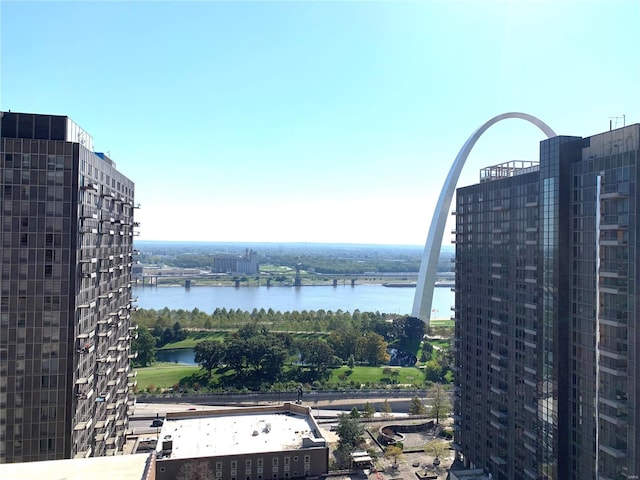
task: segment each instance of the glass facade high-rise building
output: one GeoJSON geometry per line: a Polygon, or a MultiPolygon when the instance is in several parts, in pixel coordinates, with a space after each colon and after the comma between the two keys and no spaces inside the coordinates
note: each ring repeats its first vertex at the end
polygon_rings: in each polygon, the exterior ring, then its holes
{"type": "Polygon", "coordinates": [[[640,124],[584,138],[560,136],[541,141],[539,163],[511,162],[482,169],[480,183],[458,189],[456,202],[455,401],[455,447],[469,466],[487,468],[496,479],[612,480],[638,478],[640,471],[640,321],[636,305],[640,292],[637,276],[640,244],[638,172],[640,153],[640,124]]]}
{"type": "Polygon", "coordinates": [[[2,112],[0,132],[0,207],[2,218],[0,227],[0,463],[32,461],[114,454],[121,449],[128,424],[128,410],[134,402],[131,392],[134,374],[130,371],[131,340],[136,333],[130,322],[132,306],[131,279],[134,227],[134,184],[117,170],[113,161],[103,154],[94,152],[92,137],[66,116],[2,112]]]}

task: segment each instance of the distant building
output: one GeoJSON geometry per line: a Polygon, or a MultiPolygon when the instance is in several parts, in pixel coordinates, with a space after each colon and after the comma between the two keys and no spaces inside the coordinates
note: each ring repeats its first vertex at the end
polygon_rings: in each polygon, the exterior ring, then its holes
{"type": "Polygon", "coordinates": [[[171,480],[181,478],[217,478],[229,480],[275,480],[317,477],[328,472],[329,451],[327,441],[322,437],[321,432],[308,407],[286,403],[280,406],[258,407],[249,407],[238,410],[229,409],[168,413],[161,430],[157,447],[156,478],[160,480],[171,480]]]}
{"type": "Polygon", "coordinates": [[[92,137],[66,116],[2,112],[0,131],[1,241],[0,266],[0,463],[35,461],[114,454],[121,449],[128,424],[127,410],[134,402],[130,389],[134,381],[130,370],[131,340],[136,330],[130,325],[132,249],[134,230],[134,183],[117,170],[114,162],[105,154],[94,152],[92,137]]]}
{"type": "Polygon", "coordinates": [[[558,136],[540,142],[540,163],[512,162],[483,169],[480,183],[457,190],[456,217],[455,384],[454,395],[455,445],[468,467],[486,469],[494,479],[612,480],[638,478],[640,469],[640,314],[638,309],[640,258],[640,125],[636,124],[585,138],[558,136]]]}
{"type": "Polygon", "coordinates": [[[231,273],[249,275],[254,275],[259,273],[259,266],[256,252],[251,249],[246,249],[244,255],[220,254],[215,255],[214,260],[214,265],[213,269],[214,273],[231,273]]]}

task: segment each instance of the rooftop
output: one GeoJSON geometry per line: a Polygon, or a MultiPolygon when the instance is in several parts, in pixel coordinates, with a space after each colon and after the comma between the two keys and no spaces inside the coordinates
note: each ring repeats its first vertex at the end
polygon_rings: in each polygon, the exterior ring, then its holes
{"type": "Polygon", "coordinates": [[[520,160],[511,160],[513,161],[506,162],[492,166],[487,167],[480,170],[480,181],[481,183],[514,176],[539,170],[539,162],[520,160]]]}
{"type": "Polygon", "coordinates": [[[483,469],[476,469],[472,470],[465,470],[451,471],[450,476],[451,480],[491,480],[491,476],[489,474],[485,473],[483,469]]]}
{"type": "Polygon", "coordinates": [[[324,447],[326,443],[314,419],[310,416],[308,408],[285,403],[283,406],[246,408],[239,412],[235,410],[215,410],[191,412],[168,413],[161,431],[156,451],[160,454],[164,449],[163,458],[188,458],[207,457],[290,450],[313,447],[324,447]],[[167,448],[167,442],[171,442],[170,454],[167,448]]]}
{"type": "Polygon", "coordinates": [[[4,479],[39,480],[45,478],[49,480],[85,480],[89,478],[93,480],[114,480],[114,472],[117,472],[117,478],[121,480],[144,480],[146,467],[150,456],[142,455],[123,455],[77,459],[56,460],[5,464],[0,464],[0,478],[4,479]]]}

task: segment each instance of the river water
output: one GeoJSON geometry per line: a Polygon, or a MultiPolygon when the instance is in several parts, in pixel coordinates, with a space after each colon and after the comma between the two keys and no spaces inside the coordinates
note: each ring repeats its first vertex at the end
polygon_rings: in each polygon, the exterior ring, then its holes
{"type": "MultiPolygon", "coordinates": [[[[183,287],[134,287],[134,297],[138,297],[137,305],[142,308],[159,310],[164,308],[190,310],[195,308],[211,314],[216,308],[237,309],[251,312],[254,308],[267,310],[270,308],[276,311],[316,311],[321,309],[335,311],[339,310],[351,312],[355,310],[397,314],[410,314],[416,288],[395,288],[378,285],[350,285],[326,286],[279,287],[216,287],[204,286],[187,289],[183,287]]],[[[454,303],[454,293],[447,287],[435,288],[432,307],[432,318],[450,318],[450,308],[454,303]]]]}

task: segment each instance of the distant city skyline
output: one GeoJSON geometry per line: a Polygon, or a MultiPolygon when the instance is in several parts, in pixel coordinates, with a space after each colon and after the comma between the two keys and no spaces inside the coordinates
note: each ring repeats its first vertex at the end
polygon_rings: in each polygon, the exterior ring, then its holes
{"type": "MultiPolygon", "coordinates": [[[[640,7],[636,1],[492,2],[27,2],[3,1],[0,5],[1,48],[0,109],[67,115],[93,135],[96,151],[108,150],[119,169],[136,183],[136,201],[143,206],[136,214],[143,240],[347,243],[423,245],[438,195],[456,153],[477,126],[504,111],[522,111],[538,116],[560,135],[590,135],[618,125],[640,122],[640,97],[636,81],[640,76],[639,32],[640,7]]],[[[542,136],[535,127],[515,120],[496,125],[477,143],[458,185],[477,183],[479,168],[515,159],[536,160],[542,136]]]]}

